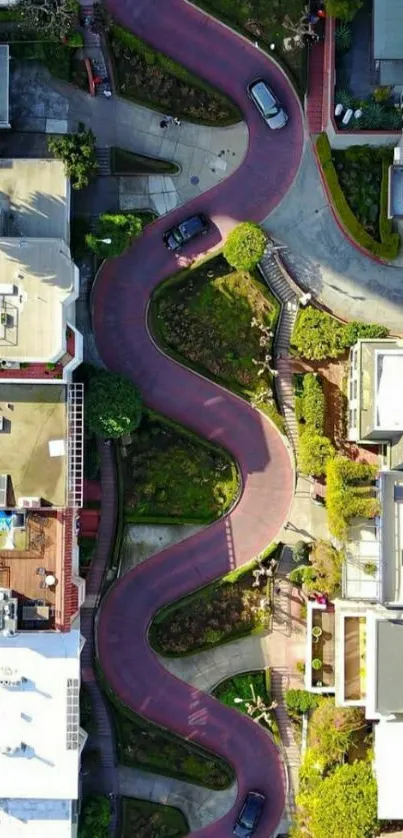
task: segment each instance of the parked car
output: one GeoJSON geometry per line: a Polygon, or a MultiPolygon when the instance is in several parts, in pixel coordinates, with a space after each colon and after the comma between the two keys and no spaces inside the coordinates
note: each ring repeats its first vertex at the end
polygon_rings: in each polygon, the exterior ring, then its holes
{"type": "Polygon", "coordinates": [[[190,217],[166,232],[163,237],[164,245],[171,250],[177,250],[190,241],[200,235],[204,235],[207,231],[209,226],[209,221],[203,214],[197,214],[190,217]]]}
{"type": "Polygon", "coordinates": [[[249,838],[254,834],[260,820],[265,801],[264,795],[256,791],[250,791],[247,795],[237,818],[233,831],[234,835],[240,838],[249,838]]]}
{"type": "Polygon", "coordinates": [[[284,128],[288,121],[288,115],[280,104],[277,98],[267,83],[262,79],[257,79],[249,84],[247,88],[248,94],[250,98],[257,108],[269,127],[273,130],[284,128]]]}

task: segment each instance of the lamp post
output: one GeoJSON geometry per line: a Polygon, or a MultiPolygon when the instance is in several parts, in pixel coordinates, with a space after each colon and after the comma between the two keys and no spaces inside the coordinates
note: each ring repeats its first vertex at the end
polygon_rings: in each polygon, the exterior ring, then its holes
{"type": "Polygon", "coordinates": [[[108,245],[112,244],[112,239],[110,238],[101,238],[97,240],[103,243],[108,245]]]}

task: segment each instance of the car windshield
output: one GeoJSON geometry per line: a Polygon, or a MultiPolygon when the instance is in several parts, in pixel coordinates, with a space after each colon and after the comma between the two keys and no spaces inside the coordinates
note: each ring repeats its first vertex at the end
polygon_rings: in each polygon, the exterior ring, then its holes
{"type": "Polygon", "coordinates": [[[172,230],[172,235],[174,239],[177,243],[181,244],[183,240],[183,237],[179,229],[180,228],[176,228],[172,230]]]}
{"type": "Polygon", "coordinates": [[[254,826],[256,813],[256,806],[252,800],[249,800],[245,805],[243,812],[242,811],[240,820],[243,826],[250,829],[254,826]]]}
{"type": "Polygon", "coordinates": [[[272,107],[265,111],[265,117],[270,118],[276,116],[279,112],[279,108],[277,105],[273,105],[272,107]]]}

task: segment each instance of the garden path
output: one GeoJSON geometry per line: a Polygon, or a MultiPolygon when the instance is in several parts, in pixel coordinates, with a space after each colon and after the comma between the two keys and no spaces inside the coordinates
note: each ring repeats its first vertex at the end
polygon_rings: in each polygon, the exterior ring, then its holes
{"type": "MultiPolygon", "coordinates": [[[[243,494],[231,514],[183,542],[165,550],[128,573],[112,586],[102,603],[98,621],[98,654],[106,679],[122,701],[147,718],[193,740],[228,759],[236,770],[238,784],[237,807],[248,789],[258,786],[267,794],[267,804],[255,838],[274,833],[281,820],[285,799],[285,769],[276,747],[262,728],[240,715],[234,730],[232,711],[203,692],[170,675],[149,648],[146,629],[157,608],[247,562],[275,538],[287,515],[293,492],[294,474],[288,451],[275,427],[241,399],[166,358],[152,343],[146,327],[147,303],[152,290],[160,281],[200,252],[200,241],[189,246],[184,254],[176,257],[163,247],[162,236],[166,223],[162,218],[148,227],[132,249],[120,258],[105,263],[93,293],[94,331],[100,354],[107,366],[132,378],[139,386],[147,404],[205,436],[224,445],[239,462],[243,480],[243,494]]],[[[242,219],[259,220],[277,205],[293,181],[299,165],[304,139],[301,106],[283,72],[256,48],[182,0],[150,0],[134,4],[108,3],[120,22],[227,92],[246,115],[249,131],[248,153],[231,177],[186,205],[189,213],[201,210],[211,216],[214,226],[202,243],[205,249],[213,248],[242,219]],[[244,93],[247,82],[260,75],[268,76],[290,114],[290,125],[285,131],[271,134],[244,93]],[[268,153],[275,164],[268,166],[268,153]]],[[[235,807],[217,822],[193,833],[204,838],[228,838],[232,835],[235,807]]],[[[183,216],[183,210],[172,212],[172,224],[183,216]]],[[[192,127],[196,136],[200,126],[192,127]]]]}

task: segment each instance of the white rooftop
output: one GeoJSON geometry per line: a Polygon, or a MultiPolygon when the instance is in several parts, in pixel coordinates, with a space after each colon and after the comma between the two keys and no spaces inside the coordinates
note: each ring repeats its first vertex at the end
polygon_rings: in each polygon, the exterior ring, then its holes
{"type": "Polygon", "coordinates": [[[0,833],[7,838],[70,838],[74,835],[72,822],[71,801],[61,800],[27,800],[19,798],[13,799],[0,799],[0,833]]]}
{"type": "Polygon", "coordinates": [[[391,349],[375,351],[375,376],[376,388],[374,409],[375,413],[375,429],[398,432],[403,430],[403,387],[399,385],[403,380],[403,349],[391,349]]]}
{"type": "Polygon", "coordinates": [[[66,633],[30,632],[19,633],[13,638],[0,635],[0,681],[21,681],[7,686],[0,684],[0,798],[21,798],[51,800],[70,800],[78,798],[79,738],[80,635],[77,630],[66,633]]]}
{"type": "Polygon", "coordinates": [[[388,820],[403,820],[403,797],[401,791],[401,759],[403,751],[403,721],[392,721],[381,720],[374,727],[375,736],[374,741],[374,766],[378,789],[378,818],[388,820]]]}

